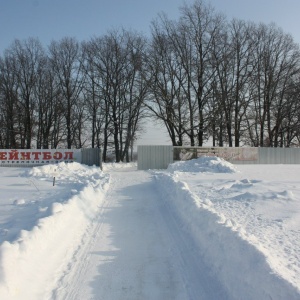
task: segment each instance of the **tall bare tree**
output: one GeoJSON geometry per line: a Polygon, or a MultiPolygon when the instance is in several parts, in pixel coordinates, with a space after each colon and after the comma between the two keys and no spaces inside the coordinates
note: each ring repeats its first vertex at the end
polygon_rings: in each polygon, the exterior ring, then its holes
{"type": "Polygon", "coordinates": [[[254,122],[257,124],[254,137],[257,140],[253,143],[260,146],[277,146],[281,122],[284,116],[282,114],[290,80],[299,72],[299,49],[290,36],[283,33],[281,29],[277,27],[273,24],[269,26],[261,24],[255,28],[254,37],[256,43],[256,47],[252,53],[256,62],[253,76],[251,78],[255,90],[253,106],[256,113],[254,122]]]}
{"type": "Polygon", "coordinates": [[[147,52],[146,64],[147,68],[146,76],[149,88],[149,91],[146,104],[152,115],[157,119],[164,123],[173,145],[182,145],[186,131],[190,128],[191,114],[193,115],[194,110],[190,111],[186,108],[186,102],[184,99],[182,88],[186,79],[183,68],[176,57],[176,53],[168,36],[160,26],[158,23],[152,23],[152,41],[147,52]]]}
{"type": "Polygon", "coordinates": [[[16,126],[18,115],[18,82],[16,74],[13,68],[13,57],[6,51],[3,58],[0,58],[0,101],[2,109],[1,110],[0,128],[1,144],[1,148],[19,148],[20,141],[16,126]]]}
{"type": "Polygon", "coordinates": [[[64,114],[66,127],[66,134],[67,146],[70,150],[74,144],[74,140],[76,135],[76,130],[80,129],[78,126],[81,121],[75,114],[76,106],[80,101],[80,97],[82,97],[83,79],[81,69],[81,58],[80,60],[81,51],[80,44],[73,38],[68,38],[66,37],[58,42],[54,41],[49,45],[49,55],[52,66],[61,89],[62,97],[62,101],[61,105],[64,114]]]}
{"type": "Polygon", "coordinates": [[[36,102],[35,89],[39,72],[42,67],[45,55],[43,48],[38,39],[31,38],[22,42],[18,40],[15,40],[12,45],[7,51],[11,59],[12,67],[18,82],[18,101],[22,114],[19,116],[21,121],[19,124],[19,131],[23,131],[23,136],[21,139],[21,148],[31,148],[32,144],[32,140],[34,133],[33,129],[36,121],[35,116],[36,102]]]}
{"type": "Polygon", "coordinates": [[[94,112],[94,121],[96,120],[97,114],[96,107],[104,116],[103,125],[103,159],[106,160],[106,156],[111,136],[116,162],[129,158],[128,153],[130,146],[136,137],[137,125],[139,123],[141,107],[145,96],[146,86],[142,76],[143,66],[142,58],[144,50],[145,40],[142,36],[128,31],[123,30],[119,31],[112,31],[106,35],[93,39],[84,46],[86,54],[86,60],[85,69],[88,75],[90,84],[90,92],[93,100],[91,107],[94,112]],[[99,101],[94,102],[98,98],[99,101]]]}

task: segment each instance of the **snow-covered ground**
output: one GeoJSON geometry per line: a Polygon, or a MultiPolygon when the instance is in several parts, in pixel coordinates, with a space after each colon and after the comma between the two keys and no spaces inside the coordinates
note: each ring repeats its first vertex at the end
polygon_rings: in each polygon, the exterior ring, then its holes
{"type": "Polygon", "coordinates": [[[181,299],[300,299],[300,165],[233,165],[215,157],[204,157],[196,160],[175,163],[167,170],[137,171],[135,164],[105,164],[103,172],[98,168],[84,166],[77,163],[52,165],[30,168],[0,168],[0,299],[79,299],[181,299]]]}
{"type": "Polygon", "coordinates": [[[88,168],[77,163],[61,164],[30,168],[0,168],[0,230],[1,234],[0,259],[0,299],[47,299],[57,284],[58,280],[69,267],[68,262],[81,245],[98,212],[98,207],[104,199],[104,191],[108,186],[109,176],[99,172],[99,168],[88,168]]]}

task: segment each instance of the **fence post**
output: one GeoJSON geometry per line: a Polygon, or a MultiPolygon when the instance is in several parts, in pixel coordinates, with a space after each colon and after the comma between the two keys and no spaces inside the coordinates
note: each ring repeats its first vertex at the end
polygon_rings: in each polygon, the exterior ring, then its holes
{"type": "Polygon", "coordinates": [[[100,155],[99,160],[99,165],[101,170],[103,170],[102,163],[102,150],[103,149],[99,148],[99,157],[100,155]]]}

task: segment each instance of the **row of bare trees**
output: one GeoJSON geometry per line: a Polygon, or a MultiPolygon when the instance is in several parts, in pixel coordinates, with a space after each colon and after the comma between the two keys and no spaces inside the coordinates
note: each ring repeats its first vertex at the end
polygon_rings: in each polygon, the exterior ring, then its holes
{"type": "Polygon", "coordinates": [[[53,41],[46,51],[37,39],[29,39],[22,42],[17,40],[5,51],[4,55],[0,60],[0,102],[2,108],[0,118],[0,148],[55,148],[59,147],[80,148],[87,146],[96,147],[103,147],[104,160],[106,160],[108,150],[112,150],[115,154],[116,161],[130,160],[129,154],[135,140],[146,92],[146,85],[142,73],[142,57],[146,43],[142,36],[126,31],[112,32],[102,37],[96,38],[84,43],[78,43],[74,38],[65,38],[60,41],[53,41]]]}
{"type": "Polygon", "coordinates": [[[299,47],[290,35],[285,33],[274,24],[268,25],[251,23],[238,20],[227,21],[225,17],[215,12],[213,8],[201,1],[197,1],[192,5],[185,5],[181,10],[181,17],[174,21],[162,15],[153,23],[151,44],[148,56],[147,75],[150,83],[149,100],[146,104],[155,116],[163,121],[169,133],[173,145],[181,145],[185,143],[202,146],[208,139],[213,145],[243,146],[241,145],[278,147],[299,145],[300,131],[300,104],[299,100],[300,90],[300,56],[299,47]]]}
{"type": "Polygon", "coordinates": [[[114,152],[116,161],[130,160],[130,151],[142,127],[141,123],[145,116],[161,122],[167,130],[173,145],[202,145],[209,140],[216,146],[256,146],[287,147],[300,144],[300,50],[293,38],[274,25],[255,24],[238,20],[229,21],[204,2],[197,0],[194,4],[182,6],[179,20],[171,20],[163,13],[151,25],[152,33],[151,38],[126,30],[113,31],[80,44],[76,39],[67,37],[59,41],[53,41],[46,50],[37,39],[30,38],[24,41],[15,40],[0,58],[0,148],[58,148],[103,147],[103,157],[105,162],[109,150],[114,152]]]}

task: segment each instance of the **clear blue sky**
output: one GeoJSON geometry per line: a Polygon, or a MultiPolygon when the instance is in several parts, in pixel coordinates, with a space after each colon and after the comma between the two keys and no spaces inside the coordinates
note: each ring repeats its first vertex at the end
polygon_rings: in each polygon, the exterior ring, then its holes
{"type": "MultiPolygon", "coordinates": [[[[57,40],[65,36],[76,37],[80,41],[105,33],[110,29],[119,27],[130,28],[148,34],[151,20],[156,17],[159,12],[165,11],[170,18],[178,19],[179,7],[183,4],[184,0],[0,0],[0,53],[11,44],[15,38],[24,39],[31,37],[38,37],[44,46],[48,45],[52,39],[57,40]]],[[[300,0],[208,0],[216,10],[224,13],[230,19],[234,17],[246,20],[269,23],[274,22],[294,36],[296,42],[300,43],[300,0]]],[[[185,3],[193,3],[193,0],[186,0],[185,3]]]]}
{"type": "Polygon", "coordinates": [[[300,0],[210,0],[210,2],[216,10],[224,13],[229,19],[236,18],[253,21],[256,23],[262,22],[268,24],[273,22],[283,29],[284,32],[289,33],[293,36],[295,41],[300,45],[300,0]]]}
{"type": "MultiPolygon", "coordinates": [[[[171,19],[179,19],[179,7],[183,4],[184,0],[0,0],[0,54],[9,47],[15,38],[23,40],[29,37],[38,37],[44,46],[48,46],[52,40],[58,40],[66,36],[75,37],[80,41],[87,40],[94,36],[101,35],[114,28],[123,27],[127,29],[133,29],[148,34],[151,21],[163,10],[171,19]]],[[[300,0],[207,0],[217,11],[222,12],[230,19],[234,17],[240,19],[253,21],[257,23],[263,22],[268,24],[274,22],[286,32],[292,34],[296,42],[300,44],[300,0]]],[[[157,131],[162,132],[162,129],[149,129],[140,143],[147,144],[162,144],[169,143],[167,136],[162,134],[158,140],[157,131]]],[[[195,0],[185,0],[186,3],[191,4],[195,0]]]]}
{"type": "MultiPolygon", "coordinates": [[[[93,36],[101,35],[111,29],[123,27],[127,29],[133,29],[140,32],[149,33],[149,26],[152,19],[156,17],[159,12],[165,11],[173,18],[178,17],[178,8],[183,2],[180,0],[0,0],[0,51],[8,47],[15,38],[22,39],[30,37],[38,37],[41,41],[43,45],[48,45],[52,39],[57,40],[65,36],[76,37],[79,41],[86,40],[93,36]]],[[[194,2],[190,0],[186,3],[194,2]]]]}

